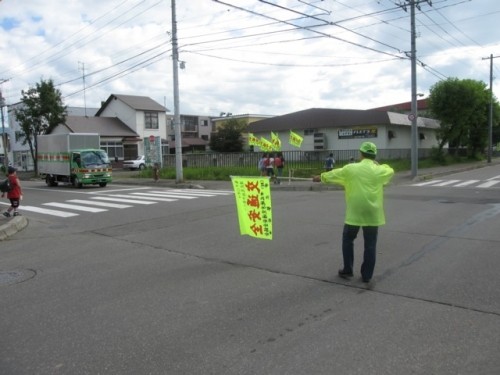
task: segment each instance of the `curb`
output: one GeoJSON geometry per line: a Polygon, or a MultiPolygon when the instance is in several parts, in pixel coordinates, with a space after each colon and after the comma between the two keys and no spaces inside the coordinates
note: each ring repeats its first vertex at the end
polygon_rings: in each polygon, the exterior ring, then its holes
{"type": "Polygon", "coordinates": [[[0,225],[0,241],[2,241],[13,235],[19,231],[25,228],[28,224],[28,219],[23,216],[18,216],[8,219],[7,223],[0,225]]]}

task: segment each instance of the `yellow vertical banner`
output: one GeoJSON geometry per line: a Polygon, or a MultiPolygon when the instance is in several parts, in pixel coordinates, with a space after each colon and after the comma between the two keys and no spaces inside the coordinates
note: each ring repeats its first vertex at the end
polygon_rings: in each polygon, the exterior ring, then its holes
{"type": "Polygon", "coordinates": [[[261,137],[260,140],[260,148],[264,151],[269,152],[273,151],[273,146],[272,142],[271,142],[263,137],[261,137]]]}
{"type": "Polygon", "coordinates": [[[255,137],[253,133],[248,133],[248,142],[250,146],[259,146],[260,143],[258,138],[256,137],[255,137]]]}
{"type": "Polygon", "coordinates": [[[303,141],[303,137],[299,135],[291,130],[290,129],[289,144],[291,145],[300,148],[303,141]]]}
{"type": "Polygon", "coordinates": [[[281,141],[278,135],[277,135],[273,132],[271,132],[271,142],[275,151],[280,151],[281,149],[281,141]]]}
{"type": "Polygon", "coordinates": [[[231,176],[232,183],[235,194],[240,231],[240,235],[248,235],[256,238],[272,240],[272,212],[271,193],[269,181],[269,177],[241,177],[231,176]]]}

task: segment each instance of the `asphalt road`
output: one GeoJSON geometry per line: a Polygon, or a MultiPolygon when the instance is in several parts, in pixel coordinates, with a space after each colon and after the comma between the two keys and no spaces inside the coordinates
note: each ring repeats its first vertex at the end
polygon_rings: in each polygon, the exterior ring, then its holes
{"type": "MultiPolygon", "coordinates": [[[[44,204],[88,200],[104,202],[99,196],[153,194],[168,187],[112,185],[104,189],[50,189],[28,182],[25,206],[46,207],[78,214],[65,218],[33,211],[27,214],[31,225],[0,245],[0,374],[483,374],[499,374],[500,364],[500,252],[500,187],[491,183],[500,179],[500,167],[494,166],[443,177],[425,185],[410,181],[386,188],[387,225],[380,229],[377,265],[373,282],[367,286],[359,281],[359,271],[350,282],[335,276],[341,262],[340,246],[344,205],[343,191],[277,191],[273,193],[274,240],[266,241],[239,235],[233,195],[223,194],[170,201],[149,200],[152,204],[128,203],[129,207],[90,212],[44,204]]],[[[358,272],[362,238],[357,240],[356,261],[358,272]]]]}

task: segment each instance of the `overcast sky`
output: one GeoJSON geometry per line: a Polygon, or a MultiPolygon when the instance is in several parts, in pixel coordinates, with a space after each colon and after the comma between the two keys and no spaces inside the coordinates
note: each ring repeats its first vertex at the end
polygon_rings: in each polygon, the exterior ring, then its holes
{"type": "MultiPolygon", "coordinates": [[[[397,4],[409,4],[403,0],[265,0],[177,0],[176,10],[179,57],[183,69],[179,69],[180,114],[217,115],[221,113],[277,115],[313,108],[367,109],[411,100],[411,65],[408,57],[411,49],[411,29],[410,6],[405,10],[397,4]]],[[[170,0],[0,0],[0,81],[7,80],[0,86],[8,104],[19,102],[22,90],[51,78],[62,94],[65,105],[96,108],[112,94],[148,96],[173,111],[172,9],[170,0]]],[[[420,1],[420,10],[416,9],[417,92],[427,96],[432,85],[448,77],[483,81],[489,87],[491,54],[499,58],[493,60],[493,76],[499,76],[500,67],[500,0],[434,0],[431,7],[426,1],[420,1]]],[[[500,84],[497,79],[493,86],[494,94],[499,97],[500,84]]]]}

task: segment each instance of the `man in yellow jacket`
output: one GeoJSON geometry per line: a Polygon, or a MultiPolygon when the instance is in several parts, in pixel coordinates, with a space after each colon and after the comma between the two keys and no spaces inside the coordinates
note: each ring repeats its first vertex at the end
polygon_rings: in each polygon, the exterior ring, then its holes
{"type": "Polygon", "coordinates": [[[361,159],[358,163],[347,164],[342,168],[322,173],[320,176],[313,177],[313,181],[329,184],[333,183],[343,185],[345,190],[346,209],[343,233],[342,247],[344,267],[337,272],[341,278],[349,278],[353,276],[354,253],[354,241],[361,227],[363,228],[364,246],[364,255],[361,270],[362,281],[367,283],[372,279],[376,258],[376,250],[378,231],[378,227],[385,224],[385,217],[383,203],[383,188],[392,178],[394,170],[386,164],[380,165],[375,160],[377,153],[377,146],[370,142],[363,142],[360,147],[361,159]]]}

